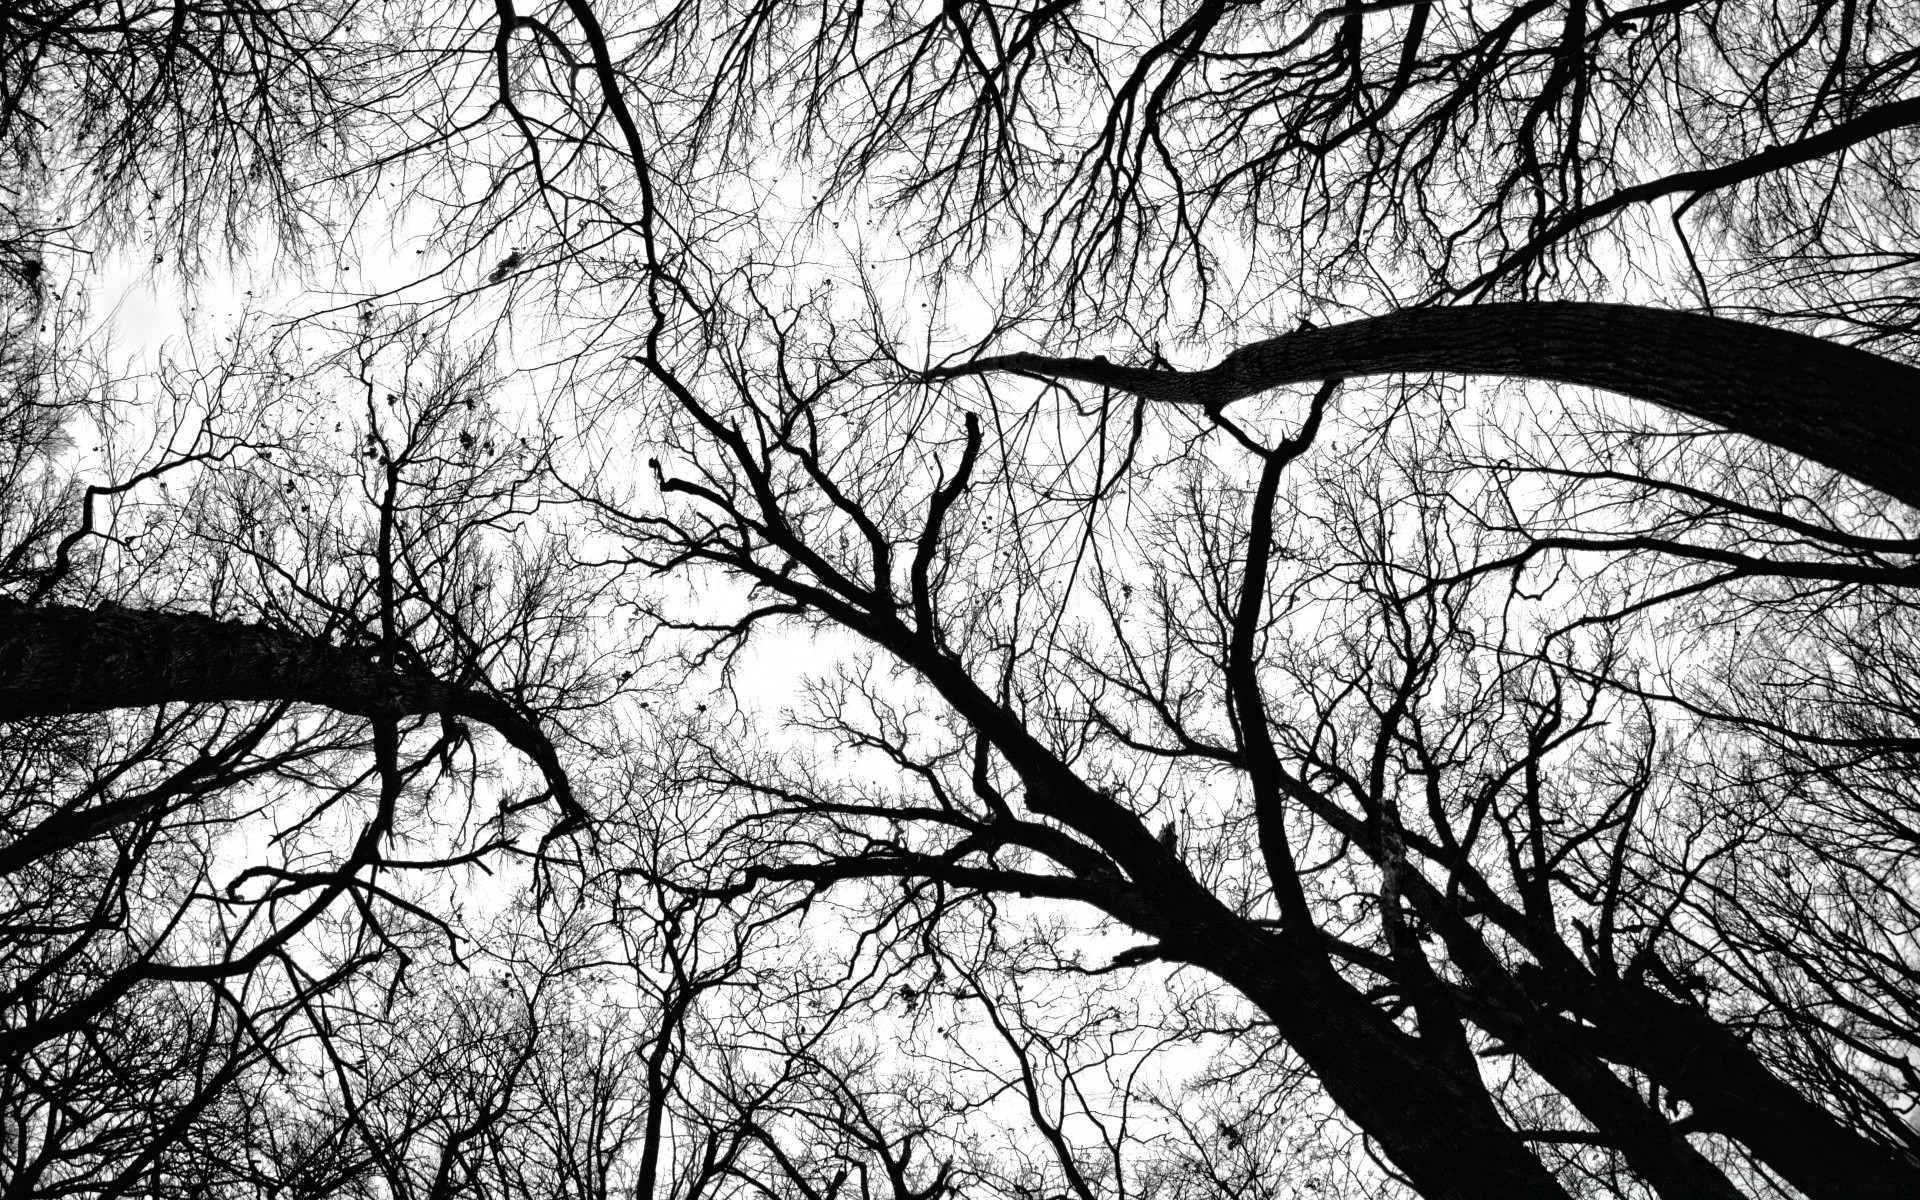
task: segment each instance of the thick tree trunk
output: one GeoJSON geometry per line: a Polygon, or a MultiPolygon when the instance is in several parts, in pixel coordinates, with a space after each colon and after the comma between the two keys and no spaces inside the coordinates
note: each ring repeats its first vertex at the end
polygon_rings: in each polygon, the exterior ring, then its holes
{"type": "MultiPolygon", "coordinates": [[[[1170,858],[1133,812],[1083,781],[930,640],[890,623],[869,634],[924,676],[968,722],[1001,753],[1023,781],[1026,807],[1077,832],[1127,874],[1126,901],[1107,909],[1115,918],[1160,941],[1168,956],[1208,970],[1239,990],[1270,1016],[1280,1037],[1298,1053],[1342,1112],[1372,1139],[1426,1200],[1566,1200],[1568,1192],[1504,1121],[1478,1079],[1463,1078],[1447,1066],[1445,1055],[1402,1030],[1331,966],[1315,931],[1296,937],[1261,930],[1231,910],[1170,858]]],[[[1084,879],[1109,876],[1112,868],[1089,848],[1075,854],[1048,853],[1084,879]]]]}
{"type": "MultiPolygon", "coordinates": [[[[1094,383],[1162,402],[1214,408],[1282,385],[1378,374],[1428,372],[1541,379],[1616,391],[1763,441],[1839,471],[1913,507],[1920,507],[1920,370],[1852,347],[1756,324],[1652,308],[1586,303],[1527,303],[1408,310],[1324,329],[1308,328],[1241,348],[1210,369],[1192,372],[1120,366],[1105,360],[1016,353],[930,370],[929,380],[1005,372],[1094,383]]],[[[1736,1139],[1802,1191],[1821,1200],[1920,1195],[1920,1171],[1900,1154],[1864,1140],[1768,1071],[1747,1047],[1703,1013],[1688,1017],[1656,996],[1620,996],[1585,1005],[1583,1015],[1623,1043],[1632,1059],[1693,1108],[1701,1126],[1736,1139]]],[[[1370,1105],[1392,1112],[1391,1096],[1343,1094],[1356,1084],[1393,1078],[1409,1106],[1449,1103],[1412,1064],[1395,1067],[1396,1051],[1376,1037],[1360,1036],[1342,1047],[1318,1044],[1320,1033],[1343,1007],[1329,991],[1319,995],[1313,1015],[1291,1012],[1296,986],[1261,999],[1343,1106],[1356,1116],[1370,1105]]],[[[1359,1013],[1333,1025],[1363,1026],[1359,1013]]]]}
{"type": "Polygon", "coordinates": [[[1548,1082],[1570,1101],[1623,1155],[1631,1168],[1665,1200],[1744,1200],[1744,1194],[1704,1155],[1602,1061],[1560,1041],[1552,1031],[1534,1028],[1523,1018],[1512,1023],[1509,1043],[1548,1082]]]}
{"type": "Polygon", "coordinates": [[[1546,302],[1414,309],[1322,329],[1309,328],[1243,347],[1209,370],[1185,372],[1119,366],[1100,360],[1016,353],[928,371],[931,379],[1005,371],[1092,382],[1170,403],[1217,406],[1286,384],[1387,373],[1435,372],[1529,378],[1585,385],[1636,397],[1783,448],[1835,469],[1917,508],[1920,501],[1920,370],[1859,349],[1780,329],[1691,313],[1624,305],[1546,302]]]}
{"type": "Polygon", "coordinates": [[[370,718],[400,718],[436,713],[464,717],[488,725],[538,766],[570,826],[582,817],[553,745],[534,723],[497,697],[449,685],[428,675],[396,671],[376,663],[366,652],[259,625],[108,605],[97,608],[0,606],[0,721],[172,703],[294,701],[370,718]]]}
{"type": "Polygon", "coordinates": [[[1664,1200],[1742,1200],[1744,1193],[1633,1087],[1619,1077],[1600,1054],[1565,1031],[1552,1008],[1544,1013],[1534,997],[1511,976],[1496,954],[1432,886],[1410,870],[1419,909],[1436,917],[1435,924],[1477,1001],[1472,1008],[1474,1022],[1497,1037],[1567,1099],[1664,1200]]]}
{"type": "Polygon", "coordinates": [[[1444,1066],[1435,1050],[1396,1026],[1311,949],[1223,927],[1192,939],[1193,959],[1236,986],[1272,1018],[1280,1035],[1303,1059],[1340,1109],[1372,1138],[1426,1200],[1478,1200],[1534,1198],[1563,1200],[1569,1193],[1505,1123],[1478,1079],[1462,1079],[1444,1066]]]}
{"type": "Polygon", "coordinates": [[[1920,1160],[1866,1140],[1769,1070],[1750,1048],[1709,1015],[1638,985],[1624,984],[1575,1001],[1573,1009],[1621,1044],[1650,1077],[1689,1105],[1696,1125],[1742,1143],[1761,1161],[1812,1200],[1890,1200],[1920,1197],[1920,1160]]]}

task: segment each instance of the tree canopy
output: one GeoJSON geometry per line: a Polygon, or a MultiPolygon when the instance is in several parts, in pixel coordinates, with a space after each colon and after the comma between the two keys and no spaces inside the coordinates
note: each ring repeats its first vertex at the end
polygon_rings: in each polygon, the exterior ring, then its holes
{"type": "Polygon", "coordinates": [[[305,0],[155,4],[25,0],[0,18],[0,1191],[26,1196],[642,1197],[646,1200],[1281,1200],[1290,1196],[1902,1198],[1920,1194],[1920,401],[1919,10],[1872,0],[1309,4],[1087,0],[857,4],[305,0]]]}

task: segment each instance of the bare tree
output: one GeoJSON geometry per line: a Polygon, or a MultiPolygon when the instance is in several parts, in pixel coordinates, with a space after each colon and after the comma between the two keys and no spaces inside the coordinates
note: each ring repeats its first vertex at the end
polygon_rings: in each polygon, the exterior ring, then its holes
{"type": "MultiPolygon", "coordinates": [[[[841,713],[857,692],[820,711],[821,729],[889,756],[924,801],[880,804],[827,780],[760,782],[750,771],[721,777],[767,805],[753,820],[780,831],[741,865],[747,880],[813,882],[922,877],[954,888],[1074,898],[1157,940],[1124,962],[1165,959],[1201,966],[1255,1001],[1343,1108],[1423,1193],[1555,1188],[1526,1144],[1581,1145],[1582,1137],[1526,1127],[1475,1060],[1510,1053],[1526,1063],[1521,1094],[1550,1087],[1636,1175],[1665,1195],[1741,1194],[1718,1153],[1688,1141],[1693,1131],[1725,1136],[1805,1193],[1836,1196],[1907,1189],[1914,1167],[1890,1108],[1858,1125],[1810,1100],[1684,985],[1663,956],[1673,917],[1634,926],[1630,953],[1614,945],[1641,798],[1661,778],[1649,764],[1608,792],[1609,771],[1566,783],[1576,815],[1548,814],[1539,780],[1607,725],[1626,650],[1605,644],[1564,660],[1550,649],[1510,648],[1473,590],[1495,571],[1578,550],[1669,549],[1654,539],[1542,539],[1518,551],[1448,561],[1427,464],[1383,480],[1347,468],[1324,486],[1346,553],[1381,556],[1376,578],[1327,549],[1310,580],[1327,606],[1344,593],[1381,606],[1333,691],[1308,670],[1281,688],[1270,673],[1296,615],[1273,596],[1276,553],[1303,554],[1276,532],[1286,467],[1315,447],[1335,386],[1322,387],[1293,431],[1274,439],[1223,413],[1226,402],[1170,372],[1138,372],[1147,400],[1194,397],[1195,423],[1259,468],[1250,501],[1194,484],[1184,495],[1134,481],[1144,445],[1191,447],[1194,436],[1130,434],[1110,405],[1079,417],[1093,450],[1055,465],[1014,456],[1051,440],[1029,433],[990,452],[976,417],[944,451],[888,443],[868,425],[837,421],[860,366],[821,356],[806,377],[785,352],[777,376],[741,361],[713,403],[656,365],[688,416],[672,474],[661,464],[656,515],[609,509],[642,564],[715,563],[767,595],[730,624],[676,622],[733,643],[796,610],[852,630],[896,661],[951,718],[954,743],[931,761],[908,754],[909,726],[866,726],[841,713]],[[1258,847],[1259,882],[1222,895],[1188,870],[1178,821],[1151,832],[1157,799],[1130,805],[1101,776],[1125,758],[1188,760],[1241,779],[1250,809],[1215,819],[1258,847]],[[1364,936],[1344,934],[1314,876],[1339,865],[1373,901],[1364,936]],[[1186,569],[1180,580],[1108,512],[1152,512],[1181,533],[1156,548],[1186,569]],[[1427,715],[1433,694],[1478,671],[1473,653],[1488,652],[1505,684],[1427,715]],[[1382,522],[1405,509],[1439,560],[1400,564],[1382,522]],[[1425,732],[1440,717],[1494,734],[1466,770],[1452,732],[1425,732]],[[1614,848],[1591,882],[1568,877],[1570,860],[1598,838],[1614,848]],[[1084,612],[1051,579],[1080,572],[1087,554],[1084,612]],[[1426,776],[1423,814],[1405,814],[1407,781],[1426,776]],[[1503,830],[1508,852],[1499,868],[1476,859],[1503,830]],[[1661,1088],[1691,1108],[1685,1124],[1660,1109],[1661,1088]],[[1011,845],[1052,870],[999,864],[1011,845]],[[1004,797],[1017,785],[1033,819],[1016,815],[1004,797]],[[987,546],[990,564],[952,548],[987,546]]],[[[1125,384],[1132,377],[1105,364],[1020,357],[982,365],[1125,384]]],[[[1676,543],[1673,554],[1745,573],[1749,557],[1676,543]]],[[[1824,573],[1755,561],[1750,569],[1787,579],[1824,573]]]]}
{"type": "MultiPolygon", "coordinates": [[[[1202,1111],[1120,1066],[1203,1041],[1313,1112],[1312,1162],[1431,1196],[1896,1196],[1920,1190],[1913,1112],[1911,699],[1905,671],[1914,565],[1913,16],[1888,4],[1243,5],[629,6],[565,0],[522,8],[26,9],[0,25],[0,135],[9,150],[4,285],[40,314],[60,238],[192,251],[260,231],[233,203],[269,199],[275,235],[350,266],[371,226],[415,227],[436,321],[488,348],[448,353],[393,326],[418,312],[382,295],[307,322],[345,321],[325,355],[294,332],[131,401],[55,400],[45,343],[8,326],[0,715],[9,721],[7,1060],[43,1096],[116,1060],[128,1096],[169,1071],[87,1031],[149,1019],[213,1083],[150,1101],[172,1112],[251,1111],[272,1146],[285,1098],[241,1077],[306,1037],[328,1047],[327,1109],[245,1179],[430,1192],[601,1190],[630,1149],[642,1191],[930,1199],[956,1187],[1118,1197],[1141,1184],[1251,1195],[1289,1120],[1249,1102],[1202,1111]],[[460,955],[461,931],[419,891],[463,868],[519,861],[522,809],[549,800],[592,845],[542,841],[526,919],[648,932],[622,950],[644,1033],[535,998],[431,992],[433,1039],[377,1018],[358,974],[460,955]],[[1152,1013],[1136,1055],[1087,1023],[1113,979],[1206,996],[1219,1020],[1152,1013]],[[102,410],[156,432],[109,477],[69,481],[71,431],[102,410]],[[937,1006],[1000,1099],[940,1106],[924,1019],[937,1006]],[[721,1019],[779,929],[844,970],[793,970],[721,1019]],[[967,1151],[969,1122],[1019,1127],[1003,1157],[967,1151]],[[515,1163],[532,1143],[579,1180],[535,1179],[515,1163]],[[361,1034],[412,1066],[384,1075],[346,1045],[361,1034]],[[128,220],[142,194],[174,215],[154,238],[128,220]],[[780,700],[771,681],[808,654],[819,676],[780,700]],[[176,995],[246,994],[167,1024],[176,995]],[[491,728],[517,755],[481,760],[469,726],[491,728]],[[838,1040],[858,1014],[896,1044],[838,1040]],[[1458,394],[1433,374],[1517,382],[1458,394]],[[690,803],[671,824],[621,813],[690,803]],[[494,787],[523,758],[539,782],[494,787]],[[626,796],[582,780],[628,771],[626,796]]],[[[173,1151],[69,1139],[47,1153],[94,1180],[173,1151]]]]}

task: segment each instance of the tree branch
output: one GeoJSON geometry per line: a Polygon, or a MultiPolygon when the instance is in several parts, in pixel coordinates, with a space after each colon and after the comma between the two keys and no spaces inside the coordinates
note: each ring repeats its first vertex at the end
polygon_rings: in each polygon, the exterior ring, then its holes
{"type": "Polygon", "coordinates": [[[930,369],[923,376],[930,381],[1003,372],[1096,383],[1162,402],[1215,408],[1283,385],[1342,377],[1421,372],[1519,377],[1590,386],[1635,397],[1777,446],[1841,472],[1914,507],[1920,503],[1920,369],[1859,349],[1782,329],[1697,314],[1627,305],[1546,302],[1406,310],[1323,329],[1308,328],[1243,347],[1210,369],[1189,372],[1122,366],[1102,360],[1015,353],[930,369]]]}
{"type": "Polygon", "coordinates": [[[579,828],[586,820],[550,740],[534,723],[502,698],[451,685],[430,676],[382,667],[360,650],[269,627],[202,616],[103,605],[99,608],[0,606],[0,721],[176,703],[295,701],[373,719],[391,719],[435,713],[465,717],[488,725],[538,766],[564,816],[556,833],[579,828]]]}

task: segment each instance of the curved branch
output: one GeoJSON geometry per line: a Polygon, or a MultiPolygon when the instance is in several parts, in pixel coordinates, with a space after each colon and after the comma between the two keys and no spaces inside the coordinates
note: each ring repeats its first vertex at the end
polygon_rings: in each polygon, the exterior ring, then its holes
{"type": "Polygon", "coordinates": [[[1282,385],[1344,377],[1415,372],[1508,376],[1590,386],[1632,396],[1792,451],[1920,509],[1920,369],[1850,346],[1768,326],[1670,310],[1613,304],[1541,302],[1408,310],[1322,329],[1308,328],[1240,348],[1211,369],[1191,372],[1124,366],[1093,359],[1014,353],[928,370],[927,380],[1005,372],[1097,383],[1153,400],[1214,408],[1282,385]]]}
{"type": "Polygon", "coordinates": [[[167,703],[258,702],[289,701],[312,704],[367,718],[392,719],[436,713],[467,718],[488,725],[538,766],[564,816],[558,832],[575,829],[586,821],[552,743],[536,724],[501,698],[452,685],[432,677],[381,666],[359,649],[333,646],[320,639],[258,625],[201,616],[103,605],[97,610],[71,606],[26,607],[0,606],[0,722],[167,703]]]}

